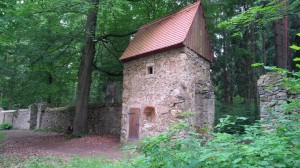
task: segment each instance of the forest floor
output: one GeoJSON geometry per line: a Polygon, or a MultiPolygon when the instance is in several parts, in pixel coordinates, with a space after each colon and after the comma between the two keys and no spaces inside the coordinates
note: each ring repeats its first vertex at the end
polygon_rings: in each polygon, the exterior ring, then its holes
{"type": "Polygon", "coordinates": [[[0,150],[0,154],[4,157],[16,157],[26,159],[30,157],[39,156],[50,156],[62,158],[67,159],[71,157],[102,157],[108,159],[122,159],[125,155],[121,149],[119,149],[119,137],[107,135],[108,136],[91,135],[81,138],[72,139],[68,138],[63,134],[50,132],[41,132],[26,130],[9,130],[7,131],[0,131],[6,134],[6,137],[0,150]]]}

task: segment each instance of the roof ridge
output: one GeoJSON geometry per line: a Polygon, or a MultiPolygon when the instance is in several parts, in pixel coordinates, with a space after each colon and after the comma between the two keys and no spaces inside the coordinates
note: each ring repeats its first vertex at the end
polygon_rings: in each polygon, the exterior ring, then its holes
{"type": "Polygon", "coordinates": [[[184,12],[185,11],[187,11],[193,8],[198,6],[201,2],[201,0],[198,1],[187,6],[175,12],[163,17],[153,21],[147,24],[140,27],[139,30],[142,29],[146,28],[152,25],[160,22],[169,18],[171,18],[171,17],[184,12]]]}

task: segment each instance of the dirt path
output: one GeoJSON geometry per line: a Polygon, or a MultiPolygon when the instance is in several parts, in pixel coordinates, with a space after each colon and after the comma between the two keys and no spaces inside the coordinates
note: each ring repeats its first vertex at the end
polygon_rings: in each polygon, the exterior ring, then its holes
{"type": "Polygon", "coordinates": [[[101,136],[91,135],[83,138],[73,139],[67,139],[64,134],[54,133],[35,132],[27,130],[10,130],[8,131],[1,131],[7,135],[4,141],[3,146],[0,152],[3,156],[18,156],[23,158],[27,158],[31,156],[51,156],[62,157],[67,158],[71,156],[77,156],[81,157],[90,156],[99,156],[104,157],[108,159],[119,159],[124,156],[122,151],[118,148],[119,142],[119,138],[115,136],[101,136]]]}

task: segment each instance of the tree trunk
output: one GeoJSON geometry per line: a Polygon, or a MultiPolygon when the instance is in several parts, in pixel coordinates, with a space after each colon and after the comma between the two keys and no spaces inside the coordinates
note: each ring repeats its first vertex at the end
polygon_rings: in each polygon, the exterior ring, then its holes
{"type": "MultiPolygon", "coordinates": [[[[252,90],[253,94],[254,108],[255,112],[254,110],[255,121],[256,120],[260,118],[259,110],[259,106],[258,101],[259,101],[258,96],[257,80],[257,75],[256,71],[252,68],[251,67],[252,83],[252,90]]],[[[252,59],[252,63],[254,63],[258,61],[257,56],[256,51],[257,53],[257,47],[255,41],[256,38],[255,35],[256,28],[254,23],[252,23],[251,26],[251,39],[252,59]]]]}
{"type": "Polygon", "coordinates": [[[264,30],[262,33],[262,62],[265,66],[266,64],[266,34],[264,30]]]}
{"type": "Polygon", "coordinates": [[[274,27],[275,33],[274,31],[275,35],[274,33],[275,38],[275,42],[276,58],[276,66],[280,68],[284,68],[286,67],[285,64],[286,61],[284,60],[282,50],[283,52],[282,47],[282,21],[281,19],[274,22],[274,27]]]}
{"type": "Polygon", "coordinates": [[[84,45],[83,54],[80,67],[78,83],[77,96],[75,114],[73,131],[73,135],[82,135],[87,133],[87,122],[88,104],[88,100],[91,81],[91,77],[92,69],[93,62],[96,51],[95,45],[96,45],[95,35],[98,10],[99,0],[88,0],[88,2],[94,6],[90,8],[87,15],[87,19],[85,33],[85,38],[84,45]]]}
{"type": "Polygon", "coordinates": [[[230,74],[231,78],[230,76],[231,81],[230,84],[231,82],[230,89],[230,103],[233,108],[234,100],[234,93],[235,79],[234,68],[232,67],[235,67],[234,60],[232,60],[231,63],[231,70],[230,72],[231,76],[230,74]]]}
{"type": "Polygon", "coordinates": [[[289,53],[288,50],[289,50],[288,43],[288,27],[287,18],[286,14],[283,18],[283,23],[282,38],[282,51],[283,49],[282,54],[283,60],[285,61],[284,64],[284,68],[287,69],[288,69],[288,56],[289,58],[288,53],[289,53]]]}
{"type": "Polygon", "coordinates": [[[228,94],[227,90],[228,92],[227,76],[227,60],[226,55],[227,53],[226,34],[224,34],[224,42],[223,46],[224,48],[223,55],[224,59],[223,66],[223,88],[224,86],[223,92],[224,90],[223,94],[223,98],[224,108],[227,104],[228,100],[228,94]]]}
{"type": "MultiPolygon", "coordinates": [[[[50,89],[53,83],[53,77],[51,73],[49,72],[47,72],[47,82],[49,88],[50,86],[50,89]]],[[[53,103],[52,100],[52,94],[50,93],[48,93],[47,103],[51,105],[53,103]]]]}
{"type": "Polygon", "coordinates": [[[282,39],[282,48],[283,58],[287,61],[285,62],[286,66],[285,69],[291,70],[291,61],[289,59],[289,41],[288,24],[287,8],[287,4],[286,0],[284,0],[284,13],[285,13],[283,17],[283,22],[282,39]]]}
{"type": "Polygon", "coordinates": [[[276,63],[277,67],[286,69],[290,69],[291,67],[291,62],[289,54],[289,42],[288,25],[287,6],[287,1],[285,0],[283,0],[284,6],[284,10],[283,8],[284,14],[284,15],[282,19],[275,21],[275,27],[274,25],[275,33],[275,40],[276,58],[276,63]]]}

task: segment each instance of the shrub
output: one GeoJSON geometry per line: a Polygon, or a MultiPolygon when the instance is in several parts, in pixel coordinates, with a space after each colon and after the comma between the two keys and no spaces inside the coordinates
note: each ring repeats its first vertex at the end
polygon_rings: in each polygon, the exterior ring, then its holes
{"type": "Polygon", "coordinates": [[[240,117],[227,115],[225,118],[221,118],[219,119],[219,123],[215,126],[217,132],[223,133],[234,134],[238,133],[239,134],[244,133],[245,129],[245,126],[247,118],[243,117],[240,117]]]}
{"type": "Polygon", "coordinates": [[[1,124],[0,125],[0,130],[9,130],[13,128],[13,124],[9,122],[5,122],[1,124]]]}
{"type": "Polygon", "coordinates": [[[300,164],[300,145],[299,141],[300,137],[300,131],[299,114],[295,114],[285,116],[279,119],[282,122],[273,130],[263,130],[260,128],[260,124],[245,127],[245,134],[214,133],[212,140],[200,139],[198,134],[191,132],[187,132],[189,136],[185,138],[180,138],[181,132],[187,130],[178,127],[160,135],[143,140],[139,151],[141,155],[135,158],[131,161],[130,166],[137,167],[169,167],[186,167],[190,168],[197,167],[216,167],[220,168],[225,167],[295,167],[300,164]]]}

